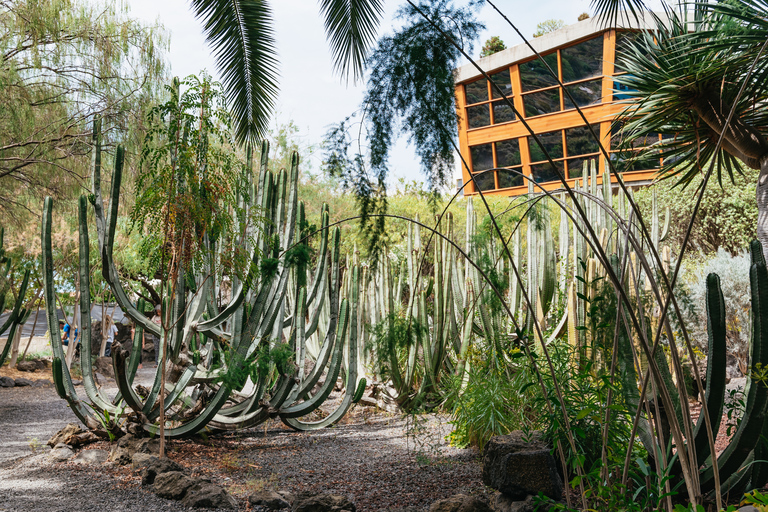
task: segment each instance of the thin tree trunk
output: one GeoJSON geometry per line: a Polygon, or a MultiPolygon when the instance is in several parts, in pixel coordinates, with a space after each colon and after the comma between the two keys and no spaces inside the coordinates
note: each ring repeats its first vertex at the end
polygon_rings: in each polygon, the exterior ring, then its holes
{"type": "Polygon", "coordinates": [[[757,229],[757,238],[762,244],[764,256],[768,262],[768,156],[761,158],[761,168],[756,188],[756,200],[758,212],[757,229]]]}
{"type": "Polygon", "coordinates": [[[32,340],[33,339],[38,319],[40,304],[43,298],[40,298],[37,307],[35,311],[35,317],[29,338],[24,351],[21,357],[23,361],[26,356],[32,340]]]}

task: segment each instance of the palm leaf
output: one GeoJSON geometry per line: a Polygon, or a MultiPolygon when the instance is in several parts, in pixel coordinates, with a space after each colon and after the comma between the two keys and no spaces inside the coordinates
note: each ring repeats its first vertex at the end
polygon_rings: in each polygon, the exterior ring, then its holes
{"type": "Polygon", "coordinates": [[[334,61],[334,66],[341,74],[346,75],[351,71],[355,80],[362,77],[368,47],[373,43],[378,25],[381,19],[383,11],[383,0],[321,0],[321,12],[325,18],[325,29],[330,43],[334,61]]]}
{"type": "Polygon", "coordinates": [[[275,42],[273,36],[271,12],[265,0],[190,0],[195,16],[202,20],[207,40],[213,47],[216,63],[221,76],[235,125],[235,135],[239,143],[255,142],[263,136],[272,113],[277,94],[277,66],[275,42]]]}

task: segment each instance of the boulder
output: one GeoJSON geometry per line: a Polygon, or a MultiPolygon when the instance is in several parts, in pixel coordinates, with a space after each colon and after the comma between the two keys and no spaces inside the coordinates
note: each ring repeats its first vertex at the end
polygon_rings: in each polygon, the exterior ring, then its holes
{"type": "Polygon", "coordinates": [[[48,446],[53,447],[60,443],[64,443],[67,444],[67,441],[70,437],[75,436],[84,432],[76,423],[70,423],[53,435],[47,442],[48,446]]]}
{"type": "Polygon", "coordinates": [[[33,387],[51,387],[53,384],[50,380],[46,379],[38,379],[33,382],[33,387]]]}
{"type": "MultiPolygon", "coordinates": [[[[158,458],[150,455],[149,458],[145,460],[141,473],[142,481],[142,486],[153,485],[158,475],[171,472],[178,472],[183,473],[184,469],[181,465],[167,458],[158,458]]],[[[134,454],[134,459],[140,458],[141,453],[134,454]]]]}
{"type": "Polygon", "coordinates": [[[498,491],[491,499],[491,507],[494,512],[533,512],[534,510],[533,496],[529,496],[524,500],[516,500],[498,491]]]}
{"type": "Polygon", "coordinates": [[[52,449],[49,456],[52,460],[60,462],[70,460],[75,454],[72,448],[68,445],[61,443],[59,443],[52,449]]]}
{"type": "Polygon", "coordinates": [[[0,387],[5,388],[11,388],[15,386],[15,382],[13,378],[5,376],[0,376],[0,387]]]}
{"type": "Polygon", "coordinates": [[[158,475],[154,480],[153,487],[153,491],[157,496],[168,499],[179,500],[183,498],[189,488],[195,484],[196,480],[179,471],[170,471],[158,475]]]}
{"type": "Polygon", "coordinates": [[[467,496],[462,494],[458,494],[448,498],[436,501],[429,507],[429,512],[493,512],[491,508],[485,502],[474,496],[467,496]]]}
{"type": "Polygon", "coordinates": [[[89,450],[83,450],[74,458],[72,462],[80,464],[100,464],[106,462],[109,454],[106,450],[91,449],[89,450]]]}
{"type": "Polygon", "coordinates": [[[484,484],[505,494],[513,500],[523,500],[529,495],[537,495],[541,493],[555,500],[561,499],[563,490],[562,481],[557,471],[556,464],[549,447],[543,440],[539,432],[534,432],[527,439],[521,431],[515,431],[507,435],[494,437],[487,443],[484,454],[482,475],[484,484]]]}
{"type": "Polygon", "coordinates": [[[230,509],[237,509],[237,503],[235,499],[227,493],[225,489],[212,483],[202,480],[197,480],[192,486],[188,488],[186,493],[181,500],[181,504],[188,507],[199,508],[230,509]]]}
{"type": "Polygon", "coordinates": [[[260,506],[270,510],[279,510],[285,508],[290,508],[290,504],[282,495],[275,491],[271,490],[261,490],[263,491],[258,491],[252,494],[248,497],[248,502],[253,506],[260,506]]]}
{"type": "Polygon", "coordinates": [[[23,372],[34,372],[39,369],[38,364],[34,361],[18,361],[16,365],[16,370],[23,372]]]}
{"type": "Polygon", "coordinates": [[[121,465],[126,465],[132,463],[132,458],[135,453],[142,453],[159,454],[159,440],[155,439],[142,438],[138,438],[132,435],[125,435],[119,439],[116,445],[113,446],[108,460],[113,461],[121,465]]]}
{"type": "Polygon", "coordinates": [[[31,380],[24,378],[18,378],[16,379],[15,380],[15,386],[18,387],[27,386],[31,386],[34,384],[31,380]]]}
{"type": "Polygon", "coordinates": [[[344,496],[321,493],[320,494],[302,493],[297,496],[292,505],[292,512],[356,512],[356,508],[354,504],[344,496]]]}
{"type": "Polygon", "coordinates": [[[95,372],[97,372],[110,379],[115,379],[114,368],[112,362],[112,357],[98,357],[95,361],[93,367],[95,372]]]}

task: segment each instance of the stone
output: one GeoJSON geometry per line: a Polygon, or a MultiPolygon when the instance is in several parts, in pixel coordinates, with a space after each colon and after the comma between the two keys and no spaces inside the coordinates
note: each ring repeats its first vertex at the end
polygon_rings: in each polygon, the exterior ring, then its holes
{"type": "Polygon", "coordinates": [[[222,487],[203,480],[197,480],[192,486],[188,488],[185,495],[181,500],[181,504],[188,507],[199,508],[230,509],[237,509],[237,501],[231,496],[222,487]]]}
{"type": "Polygon", "coordinates": [[[378,407],[378,402],[375,398],[369,397],[363,396],[358,403],[359,406],[368,407],[374,407],[374,408],[378,407]]]}
{"type": "Polygon", "coordinates": [[[95,361],[93,367],[95,372],[101,373],[104,377],[111,379],[115,379],[114,368],[112,362],[112,357],[98,357],[95,361]]]}
{"type": "Polygon", "coordinates": [[[72,462],[80,464],[100,464],[106,462],[109,454],[106,450],[91,449],[89,450],[83,450],[74,458],[72,462]]]}
{"type": "Polygon", "coordinates": [[[737,510],[737,512],[761,512],[757,508],[752,505],[747,505],[743,507],[742,507],[737,510]]]}
{"type": "Polygon", "coordinates": [[[168,499],[179,500],[183,498],[189,488],[195,484],[196,480],[179,471],[170,471],[158,475],[154,480],[152,491],[159,497],[168,499]]]}
{"type": "Polygon", "coordinates": [[[482,476],[484,484],[505,494],[514,500],[523,500],[529,495],[537,495],[541,493],[555,500],[561,500],[563,489],[562,481],[557,471],[556,464],[549,447],[543,440],[539,432],[534,432],[526,440],[522,431],[514,431],[508,435],[492,437],[485,447],[482,476]]]}
{"type": "Polygon", "coordinates": [[[52,449],[49,456],[52,460],[60,462],[70,460],[75,454],[72,448],[68,445],[61,443],[59,443],[52,449]]]}
{"type": "Polygon", "coordinates": [[[53,384],[50,380],[46,379],[38,379],[33,382],[33,387],[49,387],[53,386],[53,384]]]}
{"type": "Polygon", "coordinates": [[[429,512],[493,512],[491,508],[483,501],[476,497],[458,494],[448,498],[436,501],[429,507],[429,512]]]}
{"type": "Polygon", "coordinates": [[[356,512],[356,508],[354,504],[344,496],[335,495],[322,493],[318,494],[308,493],[301,493],[295,499],[292,505],[292,512],[356,512]]]}
{"type": "MultiPolygon", "coordinates": [[[[158,458],[150,455],[144,464],[141,474],[143,486],[153,485],[158,475],[170,472],[184,472],[184,468],[177,463],[167,458],[158,458]]],[[[142,454],[136,453],[134,458],[142,454]]]]}
{"type": "Polygon", "coordinates": [[[159,440],[155,439],[142,438],[138,438],[132,435],[125,435],[119,439],[116,445],[114,445],[110,453],[109,460],[117,463],[121,465],[126,465],[132,463],[132,458],[135,453],[144,453],[159,454],[159,440]]]}
{"type": "Polygon", "coordinates": [[[271,490],[261,490],[263,491],[258,491],[252,494],[248,497],[248,502],[254,506],[260,506],[268,509],[269,510],[279,510],[285,508],[290,508],[290,503],[284,499],[282,495],[275,491],[271,490]]]}
{"type": "Polygon", "coordinates": [[[82,385],[82,380],[73,380],[72,383],[73,386],[78,386],[82,385]]]}
{"type": "Polygon", "coordinates": [[[23,372],[34,372],[39,369],[38,364],[34,361],[19,361],[16,365],[16,370],[23,372]]]}
{"type": "Polygon", "coordinates": [[[516,500],[498,491],[491,499],[491,507],[494,512],[533,512],[534,510],[533,496],[527,496],[525,500],[516,500]]]}
{"type": "Polygon", "coordinates": [[[416,507],[408,506],[410,507],[400,508],[385,509],[381,509],[377,512],[422,512],[422,509],[416,507]]]}
{"type": "Polygon", "coordinates": [[[32,386],[33,384],[34,383],[30,380],[25,378],[19,378],[15,379],[15,386],[19,387],[26,386],[32,386]]]}
{"type": "Polygon", "coordinates": [[[131,464],[132,468],[136,470],[142,469],[146,467],[152,460],[157,458],[150,454],[142,453],[134,453],[131,464]]]}
{"type": "Polygon", "coordinates": [[[7,388],[11,388],[15,386],[15,382],[13,378],[5,376],[0,376],[0,387],[7,388]]]}
{"type": "Polygon", "coordinates": [[[74,423],[70,423],[53,435],[47,442],[48,446],[53,447],[60,443],[66,443],[66,439],[74,435],[80,434],[84,432],[80,427],[80,426],[74,423]]]}

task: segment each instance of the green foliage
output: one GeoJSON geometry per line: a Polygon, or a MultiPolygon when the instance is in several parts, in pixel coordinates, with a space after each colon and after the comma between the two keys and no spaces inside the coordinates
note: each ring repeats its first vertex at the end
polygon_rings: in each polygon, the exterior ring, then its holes
{"type": "Polygon", "coordinates": [[[422,170],[432,190],[443,184],[452,171],[454,146],[452,142],[456,118],[453,73],[462,54],[446,41],[441,31],[448,33],[469,53],[473,42],[484,25],[474,19],[473,11],[479,6],[473,1],[468,7],[455,8],[449,0],[424,0],[416,7],[405,5],[398,12],[397,16],[405,24],[391,36],[382,37],[370,57],[366,96],[364,101],[368,114],[371,171],[381,184],[388,171],[387,160],[390,145],[394,142],[398,122],[402,123],[402,131],[406,132],[420,159],[422,170]],[[423,12],[440,30],[433,27],[419,11],[423,12]]]}
{"type": "MultiPolygon", "coordinates": [[[[699,212],[694,222],[688,247],[707,255],[714,253],[721,248],[733,255],[740,254],[754,237],[758,214],[755,202],[755,189],[759,172],[738,165],[739,172],[733,174],[733,180],[728,179],[722,180],[720,187],[711,182],[704,195],[699,212]]],[[[676,184],[675,180],[664,180],[653,185],[659,203],[670,209],[670,226],[669,235],[665,241],[676,254],[681,246],[697,197],[697,193],[702,180],[700,176],[696,174],[685,187],[676,184]]],[[[651,188],[637,190],[635,197],[646,219],[650,216],[651,209],[651,188]]]]}
{"type": "Polygon", "coordinates": [[[224,239],[234,226],[230,208],[237,208],[236,192],[240,189],[244,168],[237,156],[231,134],[231,119],[226,107],[221,86],[204,73],[201,77],[189,76],[180,84],[187,88],[180,96],[176,87],[169,87],[170,100],[153,108],[149,114],[150,129],[147,133],[142,151],[141,168],[136,184],[136,203],[131,214],[132,228],[143,234],[140,252],[143,257],[149,260],[149,267],[168,272],[164,265],[172,265],[168,274],[174,275],[178,268],[185,267],[194,260],[199,263],[208,248],[203,241],[224,239]]]}
{"type": "Polygon", "coordinates": [[[136,134],[141,133],[145,109],[162,95],[160,84],[168,77],[165,57],[169,38],[161,26],[144,24],[130,17],[120,1],[110,0],[95,3],[82,0],[11,0],[0,5],[0,53],[3,57],[0,72],[3,93],[0,99],[0,133],[4,142],[0,152],[0,216],[22,222],[35,212],[43,195],[70,199],[81,190],[82,180],[88,173],[90,148],[83,128],[95,114],[106,119],[105,133],[110,143],[119,138],[131,145],[136,134]]]}
{"type": "Polygon", "coordinates": [[[485,42],[482,48],[480,55],[481,58],[489,56],[499,52],[507,48],[506,46],[499,36],[492,36],[485,42]]]}
{"type": "Polygon", "coordinates": [[[565,22],[560,19],[548,19],[544,21],[537,24],[536,29],[533,35],[534,38],[539,37],[543,35],[560,29],[565,26],[565,22]]]}

